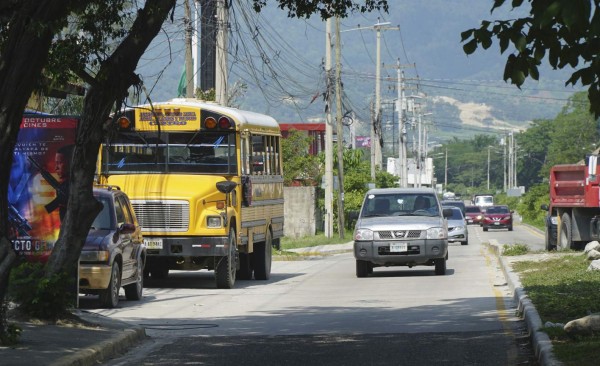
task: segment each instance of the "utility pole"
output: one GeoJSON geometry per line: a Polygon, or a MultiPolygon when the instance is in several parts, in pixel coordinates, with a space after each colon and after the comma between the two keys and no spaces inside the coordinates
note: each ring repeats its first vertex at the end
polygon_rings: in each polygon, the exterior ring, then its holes
{"type": "Polygon", "coordinates": [[[215,85],[215,90],[216,102],[221,105],[226,106],[228,105],[227,94],[227,80],[228,76],[227,63],[227,44],[228,12],[226,0],[216,0],[217,6],[217,13],[216,62],[215,85]]]}
{"type": "Polygon", "coordinates": [[[340,240],[344,238],[345,231],[344,218],[344,186],[343,147],[343,135],[342,112],[341,68],[341,46],[340,25],[340,21],[339,17],[335,17],[336,35],[335,51],[336,63],[336,109],[337,131],[338,171],[338,227],[340,240]]]}
{"type": "Polygon", "coordinates": [[[487,189],[489,192],[490,186],[490,150],[491,146],[488,146],[487,163],[487,189]]]}
{"type": "Polygon", "coordinates": [[[506,194],[507,190],[507,170],[506,172],[507,166],[507,150],[506,146],[507,144],[507,140],[505,136],[503,144],[503,190],[506,194]]]}
{"type": "Polygon", "coordinates": [[[513,135],[512,131],[508,134],[509,139],[508,144],[509,144],[508,149],[508,160],[509,158],[508,167],[508,189],[514,187],[513,176],[513,169],[514,163],[513,165],[514,154],[513,139],[513,135]]]}
{"type": "Polygon", "coordinates": [[[324,233],[327,238],[333,237],[333,135],[331,109],[332,82],[331,71],[331,19],[326,19],[326,41],[325,39],[326,49],[325,65],[326,73],[326,117],[325,156],[325,210],[324,233]]]}
{"type": "Polygon", "coordinates": [[[194,75],[195,75],[193,63],[192,50],[192,22],[191,11],[189,3],[189,0],[184,0],[184,7],[185,45],[185,59],[186,81],[186,98],[193,98],[195,93],[194,92],[194,75]]]}
{"type": "Polygon", "coordinates": [[[445,151],[445,165],[444,182],[444,190],[447,191],[447,182],[448,164],[448,150],[446,146],[445,151]]]}
{"type": "Polygon", "coordinates": [[[382,161],[382,151],[380,142],[382,134],[381,111],[381,39],[380,22],[373,27],[376,31],[376,76],[375,99],[375,118],[374,122],[375,126],[374,130],[375,144],[374,162],[372,162],[373,167],[372,170],[372,179],[375,180],[375,176],[374,172],[381,167],[382,161]]]}
{"type": "Polygon", "coordinates": [[[406,142],[406,128],[404,125],[403,102],[404,104],[404,74],[400,66],[400,62],[399,58],[397,62],[398,92],[398,100],[397,105],[399,132],[399,152],[400,172],[399,170],[400,178],[400,187],[406,188],[408,185],[407,153],[406,142]]]}
{"type": "Polygon", "coordinates": [[[381,31],[390,30],[399,30],[399,27],[390,27],[388,22],[383,23],[377,23],[371,27],[360,27],[353,29],[345,30],[345,31],[369,29],[376,30],[377,34],[376,63],[376,76],[375,99],[375,109],[371,123],[371,180],[375,180],[376,167],[382,167],[382,158],[380,141],[381,133],[381,108],[380,91],[381,58],[380,54],[381,47],[380,43],[381,31]]]}

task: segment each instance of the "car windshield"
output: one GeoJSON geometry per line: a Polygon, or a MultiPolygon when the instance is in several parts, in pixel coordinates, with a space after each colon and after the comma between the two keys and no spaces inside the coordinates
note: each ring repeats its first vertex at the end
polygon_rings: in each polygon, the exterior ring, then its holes
{"type": "Polygon", "coordinates": [[[107,197],[96,197],[100,202],[103,206],[102,210],[96,217],[92,224],[92,228],[100,230],[101,229],[111,229],[111,218],[109,208],[110,210],[109,202],[107,197]]]}
{"type": "Polygon", "coordinates": [[[480,196],[476,197],[476,202],[479,204],[489,204],[493,203],[493,197],[489,196],[480,196]]]}
{"type": "Polygon", "coordinates": [[[475,206],[470,206],[472,207],[466,207],[466,212],[469,213],[481,213],[481,209],[479,207],[475,206]]]}
{"type": "Polygon", "coordinates": [[[361,217],[400,216],[408,215],[421,216],[439,216],[439,207],[435,195],[431,194],[401,193],[395,193],[391,194],[382,194],[378,195],[372,194],[367,195],[363,207],[361,217]]]}
{"type": "Polygon", "coordinates": [[[508,214],[509,212],[508,208],[506,207],[489,207],[486,211],[486,213],[491,214],[508,214]]]}

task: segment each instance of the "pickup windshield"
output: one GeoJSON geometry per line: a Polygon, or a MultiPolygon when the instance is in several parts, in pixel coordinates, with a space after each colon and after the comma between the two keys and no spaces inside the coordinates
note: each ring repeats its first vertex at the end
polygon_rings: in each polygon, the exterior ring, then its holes
{"type": "Polygon", "coordinates": [[[361,213],[362,217],[409,216],[410,215],[419,216],[439,216],[439,207],[437,199],[434,195],[424,194],[413,194],[400,193],[396,194],[368,195],[365,199],[361,213]]]}

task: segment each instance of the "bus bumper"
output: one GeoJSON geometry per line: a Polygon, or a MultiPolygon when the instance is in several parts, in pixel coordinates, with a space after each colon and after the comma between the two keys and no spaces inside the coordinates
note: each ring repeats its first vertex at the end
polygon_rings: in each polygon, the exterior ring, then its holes
{"type": "Polygon", "coordinates": [[[229,251],[229,241],[227,236],[222,237],[203,237],[181,238],[144,237],[144,241],[146,245],[147,253],[148,257],[156,256],[165,257],[215,257],[226,256],[229,251]]]}

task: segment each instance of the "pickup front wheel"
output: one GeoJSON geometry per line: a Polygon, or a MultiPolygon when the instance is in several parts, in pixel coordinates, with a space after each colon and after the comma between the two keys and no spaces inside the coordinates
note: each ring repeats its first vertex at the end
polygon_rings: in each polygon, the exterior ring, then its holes
{"type": "Polygon", "coordinates": [[[442,258],[435,259],[435,274],[438,275],[445,275],[446,271],[446,257],[442,258]]]}

